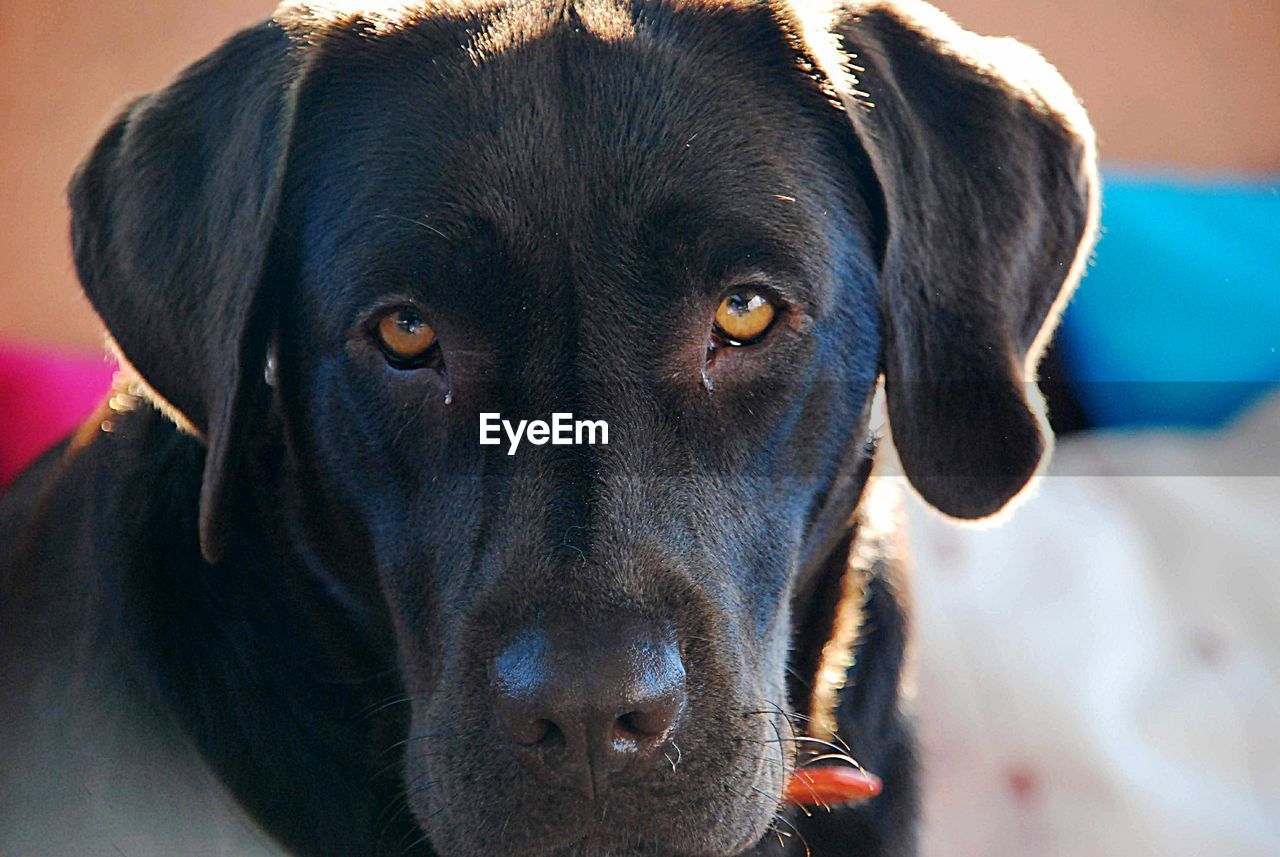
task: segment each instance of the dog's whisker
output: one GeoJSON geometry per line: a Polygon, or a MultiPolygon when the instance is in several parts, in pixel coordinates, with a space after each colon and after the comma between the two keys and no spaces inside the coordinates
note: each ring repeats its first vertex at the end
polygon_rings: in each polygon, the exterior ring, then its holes
{"type": "MultiPolygon", "coordinates": [[[[777,802],[779,798],[753,785],[749,787],[754,791],[772,801],[777,802]]],[[[801,805],[800,809],[804,812],[807,817],[812,817],[812,813],[805,806],[801,805]]]]}
{"type": "MultiPolygon", "coordinates": [[[[829,813],[832,809],[830,805],[819,795],[810,782],[803,778],[799,778],[794,781],[801,783],[810,794],[816,805],[820,806],[829,813]]],[[[805,805],[802,803],[799,805],[806,815],[811,817],[811,814],[805,805]]]]}
{"type": "MultiPolygon", "coordinates": [[[[418,824],[410,828],[401,838],[399,843],[402,847],[401,855],[407,854],[412,850],[418,846],[426,843],[429,838],[429,834],[423,829],[424,825],[418,824]],[[419,833],[419,837],[405,847],[404,842],[416,833],[419,833]]],[[[432,813],[429,818],[433,818],[443,810],[442,806],[432,813]]]]}
{"type": "Polygon", "coordinates": [[[403,764],[403,758],[398,758],[387,764],[381,768],[373,775],[371,779],[376,781],[381,779],[388,774],[394,769],[403,764]]]}
{"type": "MultiPolygon", "coordinates": [[[[845,761],[860,770],[864,770],[863,766],[857,761],[847,743],[837,736],[832,735],[839,743],[828,742],[808,736],[803,736],[796,733],[794,726],[788,718],[793,737],[785,739],[778,733],[775,725],[774,730],[780,742],[801,744],[810,743],[816,743],[829,748],[835,752],[820,755],[805,759],[800,767],[806,766],[819,761],[834,759],[845,761]]],[[[779,713],[784,713],[779,708],[779,713]]]]}
{"type": "Polygon", "coordinates": [[[383,706],[397,703],[408,698],[402,693],[397,693],[390,696],[371,703],[358,711],[356,715],[359,719],[365,717],[371,712],[378,710],[383,706]]]}
{"type": "MultiPolygon", "coordinates": [[[[772,706],[781,714],[786,717],[792,729],[793,735],[796,734],[794,720],[798,720],[806,723],[812,722],[812,718],[807,715],[792,711],[786,711],[774,701],[767,700],[768,704],[772,706]]],[[[844,739],[837,733],[832,733],[831,740],[837,743],[842,751],[852,757],[854,755],[852,749],[844,739]]]]}
{"type": "MultiPolygon", "coordinates": [[[[773,717],[771,715],[767,722],[777,738],[777,742],[779,745],[779,754],[784,757],[784,773],[786,769],[785,755],[782,749],[785,745],[784,740],[779,730],[773,717]]],[[[794,727],[791,727],[793,736],[795,736],[794,727]]]]}
{"type": "Polygon", "coordinates": [[[407,795],[400,795],[388,803],[375,820],[375,825],[378,829],[377,839],[380,844],[387,836],[391,827],[410,807],[407,795]]]}
{"type": "Polygon", "coordinates": [[[408,845],[401,852],[402,856],[421,845],[426,844],[429,838],[429,834],[423,833],[418,839],[408,845]]]}
{"type": "Polygon", "coordinates": [[[843,754],[844,750],[837,745],[829,741],[808,736],[797,736],[789,738],[780,738],[779,741],[790,743],[814,744],[829,748],[837,753],[843,754]]]}
{"type": "Polygon", "coordinates": [[[792,667],[789,664],[785,669],[787,673],[797,680],[806,690],[812,690],[811,682],[792,667]]]}
{"type": "MultiPolygon", "coordinates": [[[[427,775],[423,774],[410,783],[410,788],[396,796],[379,815],[375,823],[379,825],[378,842],[381,843],[385,839],[393,824],[404,814],[411,811],[411,798],[415,795],[425,792],[437,784],[437,780],[422,782],[427,775]],[[387,814],[394,806],[394,810],[388,817],[387,814]]],[[[421,831],[420,826],[414,821],[400,838],[400,845],[416,831],[421,831]]]]}
{"type": "MultiPolygon", "coordinates": [[[[819,796],[810,783],[801,780],[814,798],[816,803],[830,812],[831,808],[819,796]]],[[[782,763],[783,777],[784,784],[790,781],[790,775],[788,771],[788,766],[784,759],[782,763]]],[[[806,816],[811,817],[812,813],[802,804],[799,806],[806,816]]],[[[779,736],[779,741],[783,740],[777,730],[776,726],[773,726],[775,733],[779,736]]],[[[781,756],[781,745],[779,751],[781,756]]]]}
{"type": "Polygon", "coordinates": [[[407,704],[418,701],[424,701],[428,698],[424,695],[408,695],[400,694],[382,702],[372,704],[365,709],[358,713],[357,718],[361,720],[367,719],[372,716],[382,711],[397,705],[407,704]]]}
{"type": "Polygon", "coordinates": [[[744,800],[749,801],[756,799],[756,797],[762,797],[780,806],[779,798],[764,791],[753,785],[748,787],[757,793],[753,796],[742,792],[734,788],[727,783],[722,783],[724,790],[744,800]]]}
{"type": "Polygon", "coordinates": [[[785,766],[785,759],[781,756],[776,758],[769,756],[748,756],[745,758],[748,758],[758,762],[766,762],[770,764],[777,764],[785,766]]]}
{"type": "MultiPolygon", "coordinates": [[[[409,736],[393,743],[379,753],[379,758],[398,749],[405,747],[410,744],[426,740],[433,740],[438,739],[442,736],[436,733],[422,733],[409,736]]],[[[428,753],[422,755],[437,755],[428,753]]]]}
{"type": "Polygon", "coordinates": [[[853,757],[844,753],[831,753],[821,755],[810,759],[806,759],[800,767],[803,768],[824,761],[833,759],[843,761],[848,763],[853,767],[860,771],[865,771],[862,765],[853,757]]]}
{"type": "MultiPolygon", "coordinates": [[[[799,748],[811,743],[835,751],[808,758],[796,764],[796,771],[822,761],[836,759],[846,762],[859,770],[864,770],[857,760],[834,743],[798,734],[794,723],[786,710],[773,701],[765,700],[773,711],[753,711],[748,714],[769,716],[768,722],[776,737],[771,741],[767,740],[760,742],[762,747],[772,744],[778,745],[781,756],[783,747],[790,746],[799,748]],[[780,715],[786,720],[792,737],[783,737],[777,726],[775,715],[780,715]]],[[[802,778],[798,780],[809,792],[816,804],[831,813],[831,805],[822,799],[810,783],[802,778]]],[[[790,782],[785,758],[783,762],[784,781],[790,782]]],[[[808,818],[813,815],[805,805],[800,804],[800,808],[808,818]]],[[[776,760],[757,757],[757,761],[776,763],[776,760]]]]}
{"type": "Polygon", "coordinates": [[[674,739],[667,742],[673,747],[676,752],[676,757],[674,760],[664,751],[663,755],[671,766],[672,772],[675,773],[678,766],[683,761],[683,754],[681,749],[674,739]]]}
{"type": "MultiPolygon", "coordinates": [[[[794,834],[805,849],[806,857],[812,857],[812,852],[802,832],[784,815],[781,802],[778,796],[772,795],[753,785],[749,787],[760,796],[774,802],[776,807],[770,825],[771,829],[779,834],[779,841],[785,848],[785,843],[782,842],[781,835],[785,834],[789,838],[794,834]],[[781,822],[789,827],[793,833],[788,833],[779,830],[776,826],[777,822],[781,822]]],[[[749,799],[751,797],[726,786],[727,790],[745,799],[749,799]]],[[[805,808],[801,807],[808,817],[813,817],[811,813],[805,808]]]]}
{"type": "Polygon", "coordinates": [[[414,786],[406,792],[406,797],[412,796],[424,793],[431,790],[431,789],[439,784],[439,780],[431,780],[414,786]]]}
{"type": "Polygon", "coordinates": [[[775,816],[777,820],[782,822],[792,829],[804,848],[806,857],[812,857],[812,852],[807,840],[799,828],[782,814],[778,812],[775,816]]]}

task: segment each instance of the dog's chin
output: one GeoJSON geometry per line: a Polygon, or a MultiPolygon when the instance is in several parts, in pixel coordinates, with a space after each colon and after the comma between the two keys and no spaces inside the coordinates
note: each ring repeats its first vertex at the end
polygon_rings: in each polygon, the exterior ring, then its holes
{"type": "Polygon", "coordinates": [[[536,854],[542,857],[607,857],[739,857],[761,841],[757,837],[709,850],[683,848],[678,845],[670,845],[659,843],[636,843],[623,841],[616,837],[588,838],[562,848],[546,851],[518,852],[523,856],[536,854]]]}
{"type": "Polygon", "coordinates": [[[428,840],[436,853],[460,856],[504,854],[513,857],[640,857],[738,857],[760,843],[762,836],[730,837],[721,844],[702,842],[692,844],[634,839],[616,831],[607,835],[601,834],[582,836],[575,839],[567,835],[571,841],[547,842],[536,845],[488,845],[466,840],[466,833],[459,842],[452,836],[445,836],[441,842],[432,837],[428,840]]]}
{"type": "Polygon", "coordinates": [[[702,824],[685,819],[666,831],[640,831],[607,821],[600,822],[601,815],[588,810],[556,825],[542,826],[536,832],[522,830],[519,824],[510,820],[496,827],[475,823],[475,807],[423,808],[415,812],[434,852],[459,857],[500,854],[516,857],[707,857],[735,857],[748,851],[764,838],[776,816],[771,802],[767,810],[750,812],[742,807],[731,821],[722,816],[702,824]]]}
{"type": "MultiPolygon", "coordinates": [[[[520,762],[496,754],[474,755],[463,748],[477,746],[469,740],[441,741],[432,747],[417,743],[407,759],[403,776],[412,812],[434,852],[455,857],[502,854],[523,857],[732,857],[749,851],[769,835],[777,820],[786,783],[794,766],[794,748],[771,737],[785,734],[789,726],[781,712],[761,718],[753,712],[748,717],[725,721],[751,732],[709,731],[710,725],[690,738],[682,764],[659,767],[636,781],[614,783],[592,798],[544,785],[523,771],[520,762]],[[703,747],[717,748],[719,753],[701,751],[703,747]]],[[[718,725],[709,717],[701,723],[718,725]]]]}

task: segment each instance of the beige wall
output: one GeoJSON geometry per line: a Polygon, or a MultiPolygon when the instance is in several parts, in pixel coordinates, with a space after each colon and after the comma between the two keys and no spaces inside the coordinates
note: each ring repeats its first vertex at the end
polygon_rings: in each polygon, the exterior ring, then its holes
{"type": "Polygon", "coordinates": [[[181,2],[167,0],[0,0],[0,339],[60,343],[84,349],[98,348],[101,340],[97,320],[80,294],[70,262],[64,187],[75,165],[115,108],[130,94],[156,87],[240,26],[269,14],[274,5],[270,0],[220,0],[181,2]]]}
{"type": "Polygon", "coordinates": [[[1032,45],[1058,67],[1077,90],[1094,119],[1104,157],[1112,161],[1178,164],[1207,169],[1280,171],[1280,0],[935,0],[969,29],[992,35],[1013,35],[1032,45]]]}
{"type": "MultiPolygon", "coordinates": [[[[59,343],[89,350],[99,345],[98,326],[75,284],[68,253],[63,187],[75,164],[111,111],[130,93],[155,87],[239,26],[268,14],[274,4],[260,0],[181,2],[174,0],[47,0],[0,0],[0,338],[59,343]]],[[[1280,1],[1259,0],[940,0],[940,4],[973,30],[1019,36],[1040,48],[1078,88],[1099,127],[1104,153],[1112,159],[1188,164],[1193,166],[1280,170],[1280,100],[1274,96],[1280,67],[1280,1]]]]}

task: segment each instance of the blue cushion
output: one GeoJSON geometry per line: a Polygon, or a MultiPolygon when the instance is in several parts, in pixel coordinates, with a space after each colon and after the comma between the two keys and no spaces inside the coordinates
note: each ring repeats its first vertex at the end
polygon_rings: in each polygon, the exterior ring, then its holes
{"type": "Polygon", "coordinates": [[[1104,171],[1102,233],[1095,259],[1064,316],[1059,335],[1064,362],[1081,404],[1092,421],[1099,426],[1215,426],[1223,423],[1280,382],[1280,181],[1164,177],[1112,170],[1104,171]]]}

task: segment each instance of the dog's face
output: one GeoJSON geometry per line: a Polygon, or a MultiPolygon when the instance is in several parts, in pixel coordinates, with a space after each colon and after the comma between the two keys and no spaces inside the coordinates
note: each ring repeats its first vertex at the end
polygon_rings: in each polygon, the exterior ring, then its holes
{"type": "Polygon", "coordinates": [[[894,42],[914,30],[877,6],[867,55],[886,83],[880,126],[865,117],[787,11],[756,5],[631,7],[607,4],[418,12],[382,18],[300,15],[242,37],[210,64],[121,119],[76,178],[77,258],[86,287],[143,377],[209,439],[202,530],[207,554],[218,554],[229,502],[262,408],[276,412],[297,546],[341,590],[372,601],[391,628],[407,701],[403,775],[409,806],[439,853],[735,854],[762,838],[774,816],[794,757],[785,715],[795,589],[824,566],[857,503],[871,393],[884,372],[905,465],[923,494],[946,511],[971,518],[1002,506],[1040,460],[1040,435],[1023,399],[1021,367],[1075,258],[1088,216],[1088,160],[1060,114],[1037,110],[930,47],[894,42]],[[608,424],[608,445],[480,444],[482,413],[517,423],[563,413],[608,424]],[[963,97],[1015,139],[993,155],[1013,179],[967,174],[966,130],[927,128],[963,97]],[[159,164],[190,184],[198,223],[168,222],[144,177],[159,164]],[[163,308],[193,309],[198,334],[172,330],[163,308]],[[892,76],[899,50],[942,66],[892,76]],[[891,100],[915,88],[934,100],[921,116],[891,100]],[[205,306],[180,283],[195,276],[212,294],[205,306]],[[967,424],[978,412],[1000,439],[993,444],[967,424]],[[204,380],[195,365],[211,357],[227,372],[204,380]],[[275,364],[269,393],[259,371],[268,352],[275,364]],[[919,159],[890,150],[904,139],[923,151],[919,159]],[[123,280],[158,284],[121,298],[123,280]],[[238,146],[239,167],[210,150],[238,146]],[[138,314],[166,330],[133,330],[138,314]],[[1033,201],[1008,198],[1004,179],[1033,201]]]}
{"type": "MultiPolygon", "coordinates": [[[[413,714],[405,767],[416,811],[446,853],[458,853],[457,834],[495,854],[586,841],[592,854],[631,845],[664,854],[724,854],[761,838],[784,784],[788,596],[798,568],[813,558],[815,527],[848,520],[880,352],[873,216],[859,178],[870,174],[841,116],[778,46],[755,54],[734,43],[698,45],[707,35],[679,18],[664,39],[617,37],[638,25],[617,11],[565,25],[513,15],[511,45],[483,64],[447,45],[468,39],[461,24],[377,40],[330,71],[334,81],[303,95],[283,220],[295,228],[297,274],[289,277],[288,324],[279,326],[279,376],[288,427],[317,478],[311,490],[369,544],[364,574],[379,578],[394,617],[413,714]],[[552,698],[567,680],[559,669],[626,673],[617,681],[646,684],[614,702],[616,718],[659,705],[669,708],[652,727],[595,736],[552,698]],[[554,411],[608,423],[608,445],[479,445],[480,414],[549,421],[554,411]],[[504,656],[532,675],[530,718],[558,731],[527,747],[501,702],[504,656]],[[427,350],[408,362],[389,349],[383,327],[407,319],[431,332],[391,336],[427,350]],[[656,678],[614,662],[631,652],[655,659],[656,678]],[[430,75],[410,74],[426,56],[437,58],[430,75]]],[[[580,690],[600,698],[621,689],[602,685],[580,690]]]]}

